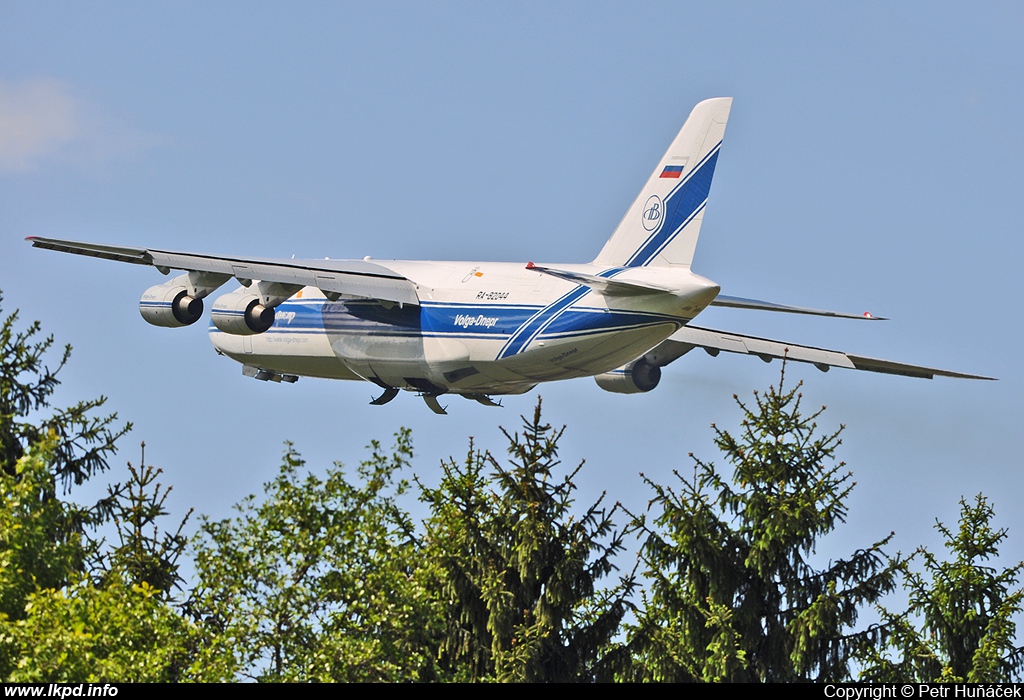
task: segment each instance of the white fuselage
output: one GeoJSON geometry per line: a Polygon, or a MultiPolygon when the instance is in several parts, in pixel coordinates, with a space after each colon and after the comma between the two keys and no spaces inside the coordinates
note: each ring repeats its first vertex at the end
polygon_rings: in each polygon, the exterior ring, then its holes
{"type": "Polygon", "coordinates": [[[420,305],[387,304],[377,300],[346,298],[331,301],[316,287],[307,287],[277,307],[275,324],[263,334],[241,336],[224,333],[211,326],[211,340],[218,351],[245,365],[282,374],[371,381],[379,385],[432,393],[510,394],[526,392],[539,382],[603,374],[641,356],[692,319],[716,297],[718,286],[684,268],[649,267],[611,268],[592,265],[559,265],[564,270],[653,286],[672,292],[636,295],[603,294],[592,288],[525,268],[524,264],[414,261],[375,261],[415,283],[420,305]]]}

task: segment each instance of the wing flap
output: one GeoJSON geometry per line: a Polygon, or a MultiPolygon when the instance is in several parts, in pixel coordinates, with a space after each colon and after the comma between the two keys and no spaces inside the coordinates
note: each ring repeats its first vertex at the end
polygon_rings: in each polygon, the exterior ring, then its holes
{"type": "Polygon", "coordinates": [[[169,269],[230,275],[246,283],[254,279],[288,285],[314,286],[329,295],[354,296],[415,305],[419,303],[415,285],[406,278],[379,264],[363,261],[301,260],[226,257],[143,248],[114,246],[37,237],[28,237],[34,247],[155,267],[166,273],[169,269]]]}
{"type": "Polygon", "coordinates": [[[755,355],[766,361],[776,358],[811,363],[824,371],[831,367],[836,367],[931,379],[936,376],[967,379],[991,380],[995,378],[878,359],[831,350],[689,326],[685,326],[646,355],[649,361],[660,366],[668,364],[695,347],[700,347],[715,355],[722,351],[743,354],[755,355]]]}

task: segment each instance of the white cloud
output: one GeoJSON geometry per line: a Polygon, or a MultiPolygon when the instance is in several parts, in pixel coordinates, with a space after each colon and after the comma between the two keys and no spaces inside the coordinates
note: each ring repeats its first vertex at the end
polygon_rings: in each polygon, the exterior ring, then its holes
{"type": "Polygon", "coordinates": [[[45,165],[69,163],[85,167],[102,165],[110,161],[127,159],[159,143],[161,139],[140,131],[78,99],[67,84],[53,79],[34,79],[17,82],[0,80],[0,173],[13,173],[37,170],[45,165]]]}
{"type": "Polygon", "coordinates": [[[0,171],[21,171],[34,169],[40,160],[54,154],[74,139],[79,132],[78,110],[74,100],[63,85],[54,80],[37,80],[19,83],[0,82],[0,171]]]}

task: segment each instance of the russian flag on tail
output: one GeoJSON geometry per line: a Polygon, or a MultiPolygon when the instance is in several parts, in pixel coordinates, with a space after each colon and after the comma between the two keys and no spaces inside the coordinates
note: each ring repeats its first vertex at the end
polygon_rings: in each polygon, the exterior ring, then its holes
{"type": "Polygon", "coordinates": [[[680,178],[684,167],[683,165],[666,165],[659,177],[662,178],[676,179],[680,178]]]}

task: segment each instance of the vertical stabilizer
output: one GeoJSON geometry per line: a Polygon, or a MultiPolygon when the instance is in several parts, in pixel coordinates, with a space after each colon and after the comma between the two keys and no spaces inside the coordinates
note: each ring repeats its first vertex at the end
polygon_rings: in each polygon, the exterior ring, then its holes
{"type": "Polygon", "coordinates": [[[599,265],[632,267],[652,265],[661,266],[674,265],[689,266],[692,260],[720,148],[733,98],[713,98],[700,103],[695,107],[642,190],[594,262],[599,265]]]}

